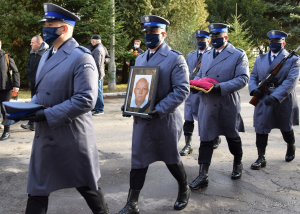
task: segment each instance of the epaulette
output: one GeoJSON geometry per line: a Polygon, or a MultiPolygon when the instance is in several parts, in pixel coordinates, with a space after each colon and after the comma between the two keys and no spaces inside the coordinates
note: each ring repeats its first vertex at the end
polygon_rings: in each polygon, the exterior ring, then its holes
{"type": "Polygon", "coordinates": [[[85,52],[86,53],[92,54],[91,53],[91,51],[83,46],[79,46],[76,48],[78,48],[85,52]]]}
{"type": "Polygon", "coordinates": [[[235,48],[238,50],[242,52],[244,52],[244,50],[239,48],[235,48]]]}
{"type": "Polygon", "coordinates": [[[178,55],[182,55],[183,54],[179,52],[179,51],[171,49],[171,51],[177,53],[178,55]]]}

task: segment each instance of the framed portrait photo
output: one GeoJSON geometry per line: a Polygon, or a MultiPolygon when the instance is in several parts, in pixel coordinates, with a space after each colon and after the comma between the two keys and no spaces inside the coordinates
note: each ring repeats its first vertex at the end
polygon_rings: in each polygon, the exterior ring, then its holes
{"type": "Polygon", "coordinates": [[[151,118],[148,114],[148,112],[154,110],[156,92],[157,88],[160,66],[131,66],[130,71],[127,89],[124,106],[124,114],[127,115],[141,116],[151,118]]]}

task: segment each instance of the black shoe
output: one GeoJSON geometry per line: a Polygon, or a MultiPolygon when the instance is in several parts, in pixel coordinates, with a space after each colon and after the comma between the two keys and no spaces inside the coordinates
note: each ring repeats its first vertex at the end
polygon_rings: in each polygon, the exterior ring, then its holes
{"type": "Polygon", "coordinates": [[[233,163],[235,164],[233,164],[233,169],[231,177],[231,179],[235,180],[240,179],[242,175],[243,165],[242,163],[238,164],[233,163]]]}
{"type": "Polygon", "coordinates": [[[36,130],[34,128],[34,122],[29,121],[28,124],[24,125],[24,124],[19,125],[24,129],[28,129],[32,131],[36,130]]]}
{"type": "Polygon", "coordinates": [[[296,148],[294,143],[292,144],[287,144],[287,150],[285,158],[286,162],[288,162],[292,161],[295,157],[295,152],[296,148]]]}
{"type": "Polygon", "coordinates": [[[139,214],[138,200],[139,196],[140,190],[137,190],[129,189],[128,197],[127,202],[125,206],[119,213],[120,214],[139,214]]]}
{"type": "Polygon", "coordinates": [[[208,177],[208,172],[209,164],[200,164],[199,169],[199,174],[197,178],[191,183],[189,185],[190,189],[193,190],[197,190],[201,188],[207,187],[209,182],[208,177]]]}
{"type": "Polygon", "coordinates": [[[265,158],[265,156],[259,156],[257,160],[251,165],[251,169],[256,170],[258,170],[264,167],[266,167],[267,162],[265,158]]]}
{"type": "Polygon", "coordinates": [[[104,113],[103,111],[95,111],[92,113],[93,116],[97,116],[101,114],[105,114],[104,113]]]}
{"type": "Polygon", "coordinates": [[[263,167],[266,167],[267,162],[265,158],[265,153],[266,147],[257,147],[258,155],[258,159],[251,165],[251,169],[256,170],[258,170],[263,167]]]}
{"type": "Polygon", "coordinates": [[[184,147],[179,153],[181,156],[185,156],[192,153],[193,149],[191,146],[191,144],[192,136],[185,136],[185,140],[186,144],[184,147]]]}
{"type": "Polygon", "coordinates": [[[220,143],[221,143],[221,139],[219,136],[213,140],[213,149],[217,149],[220,143]]]}
{"type": "Polygon", "coordinates": [[[8,139],[10,136],[10,132],[8,131],[4,131],[1,137],[0,136],[0,141],[2,141],[8,139]]]}
{"type": "Polygon", "coordinates": [[[180,183],[178,182],[179,187],[178,196],[174,205],[174,209],[177,210],[181,210],[185,208],[188,204],[189,199],[190,197],[191,191],[186,181],[182,183],[180,183]]]}

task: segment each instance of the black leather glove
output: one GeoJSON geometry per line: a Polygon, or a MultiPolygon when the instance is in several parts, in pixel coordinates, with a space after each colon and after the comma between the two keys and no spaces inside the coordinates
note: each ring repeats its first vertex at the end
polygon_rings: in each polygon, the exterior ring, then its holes
{"type": "Polygon", "coordinates": [[[26,115],[25,118],[26,119],[27,119],[34,122],[38,122],[45,121],[47,120],[45,114],[44,109],[41,109],[37,111],[26,115]]]}
{"type": "Polygon", "coordinates": [[[122,116],[124,117],[128,117],[128,118],[132,116],[130,115],[124,114],[124,105],[121,106],[122,116]]]}
{"type": "Polygon", "coordinates": [[[151,118],[142,116],[141,118],[149,121],[152,120],[153,117],[158,116],[158,112],[155,108],[154,110],[148,112],[148,115],[152,117],[151,118]]]}
{"type": "Polygon", "coordinates": [[[193,88],[190,88],[190,92],[193,94],[197,94],[199,91],[193,88]]]}
{"type": "Polygon", "coordinates": [[[251,95],[256,97],[260,99],[263,97],[263,92],[257,89],[254,89],[251,94],[251,95]]]}
{"type": "Polygon", "coordinates": [[[214,86],[210,92],[213,93],[217,94],[221,94],[221,89],[219,84],[218,83],[214,83],[213,82],[214,86]]]}
{"type": "Polygon", "coordinates": [[[154,110],[148,112],[148,115],[153,116],[151,117],[158,116],[158,112],[155,108],[154,110]]]}
{"type": "Polygon", "coordinates": [[[279,103],[279,101],[277,100],[278,99],[273,96],[271,94],[265,101],[265,105],[269,106],[276,103],[279,103]]]}

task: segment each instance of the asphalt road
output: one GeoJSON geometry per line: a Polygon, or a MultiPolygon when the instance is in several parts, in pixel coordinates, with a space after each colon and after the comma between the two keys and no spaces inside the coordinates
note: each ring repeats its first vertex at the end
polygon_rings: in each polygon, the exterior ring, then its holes
{"type": "MultiPolygon", "coordinates": [[[[212,163],[209,172],[209,183],[208,187],[192,193],[188,207],[182,211],[173,211],[173,205],[177,196],[177,183],[169,172],[164,163],[156,162],[149,167],[144,187],[140,195],[139,205],[141,212],[147,214],[161,213],[165,214],[178,213],[201,213],[205,214],[216,213],[241,213],[245,214],[260,213],[300,213],[300,149],[296,150],[296,159],[289,163],[284,161],[286,147],[279,130],[273,130],[269,138],[269,144],[266,151],[267,167],[259,171],[250,170],[250,166],[257,158],[255,143],[255,134],[252,122],[254,108],[249,104],[249,98],[247,88],[241,90],[242,111],[246,132],[241,134],[243,145],[244,155],[243,159],[244,169],[242,179],[234,181],[230,178],[233,158],[229,151],[224,136],[218,149],[214,151],[212,163]]],[[[100,158],[101,178],[99,182],[104,192],[111,213],[116,213],[123,208],[126,202],[129,185],[129,180],[131,148],[132,118],[123,118],[120,111],[120,107],[124,101],[124,97],[105,98],[105,114],[93,117],[97,136],[97,142],[100,158]]],[[[11,127],[11,137],[5,141],[0,141],[0,214],[13,214],[24,213],[27,199],[26,186],[29,160],[34,132],[22,129],[19,122],[11,127]]],[[[91,212],[80,194],[74,189],[67,189],[54,192],[50,196],[48,214],[90,214],[91,212]]],[[[197,176],[198,172],[197,155],[198,157],[199,138],[196,129],[193,138],[193,145],[194,151],[192,155],[182,158],[190,182],[197,176]]],[[[300,127],[295,127],[296,144],[299,144],[300,127]]],[[[179,143],[179,150],[185,145],[183,136],[179,143]]],[[[296,89],[300,96],[300,84],[296,89]]],[[[180,108],[183,115],[183,104],[180,108]]]]}

